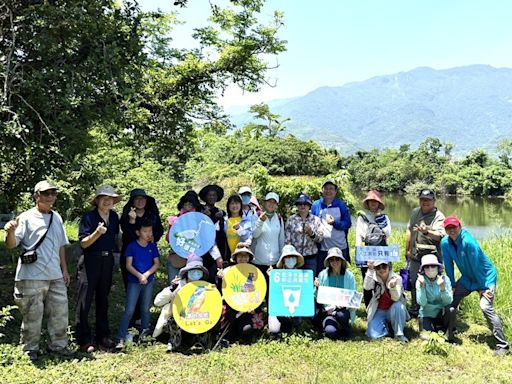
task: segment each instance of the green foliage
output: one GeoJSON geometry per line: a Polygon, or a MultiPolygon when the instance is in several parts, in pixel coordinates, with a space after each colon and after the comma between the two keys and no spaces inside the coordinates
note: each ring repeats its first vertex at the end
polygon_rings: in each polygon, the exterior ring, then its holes
{"type": "Polygon", "coordinates": [[[443,333],[428,332],[428,338],[427,342],[424,347],[425,353],[433,355],[437,355],[447,357],[450,351],[449,346],[445,340],[443,333]]]}
{"type": "Polygon", "coordinates": [[[1,331],[4,329],[8,322],[14,319],[13,315],[10,313],[14,310],[18,308],[17,306],[13,305],[8,305],[0,309],[0,338],[4,337],[5,336],[1,331]]]}

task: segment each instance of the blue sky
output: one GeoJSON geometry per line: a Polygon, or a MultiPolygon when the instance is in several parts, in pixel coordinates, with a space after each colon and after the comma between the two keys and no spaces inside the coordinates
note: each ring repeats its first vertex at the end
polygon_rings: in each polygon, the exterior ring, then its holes
{"type": "MultiPolygon", "coordinates": [[[[405,71],[421,66],[427,66],[439,69],[474,64],[487,64],[497,67],[512,67],[512,1],[504,0],[267,0],[261,19],[268,18],[275,9],[284,11],[284,24],[278,36],[288,41],[286,52],[271,60],[269,64],[279,63],[279,68],[268,72],[270,83],[277,82],[276,88],[264,87],[256,94],[243,94],[235,87],[230,87],[219,103],[227,106],[249,104],[276,99],[303,95],[321,86],[340,86],[348,82],[364,80],[375,76],[405,71]]],[[[180,20],[187,22],[173,35],[177,46],[188,46],[193,43],[189,36],[192,28],[203,25],[208,15],[209,0],[190,0],[187,8],[183,9],[173,6],[173,0],[139,0],[144,11],[159,8],[165,11],[178,11],[180,20]]],[[[215,3],[228,3],[224,1],[211,0],[215,3]]]]}

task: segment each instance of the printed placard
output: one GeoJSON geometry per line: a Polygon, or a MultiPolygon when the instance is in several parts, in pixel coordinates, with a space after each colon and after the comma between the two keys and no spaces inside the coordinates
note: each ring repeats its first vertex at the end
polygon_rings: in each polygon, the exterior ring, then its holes
{"type": "Polygon", "coordinates": [[[196,281],[188,283],[178,291],[173,301],[172,308],[173,317],[180,328],[189,333],[196,334],[204,333],[213,328],[220,318],[222,310],[222,298],[220,293],[214,285],[205,281],[196,281]]]}
{"type": "Polygon", "coordinates": [[[382,260],[388,262],[395,262],[400,261],[400,247],[396,244],[386,246],[357,246],[356,251],[355,258],[356,266],[366,266],[368,261],[382,260]]]}
{"type": "Polygon", "coordinates": [[[310,317],[314,315],[314,299],[313,272],[310,270],[301,270],[273,269],[270,274],[269,309],[269,315],[274,316],[301,317],[299,316],[310,317]]]}
{"type": "Polygon", "coordinates": [[[186,258],[193,254],[202,256],[208,252],[215,243],[215,227],[211,219],[207,216],[201,213],[195,212],[190,212],[180,216],[172,226],[169,237],[171,248],[181,257],[186,258]]]}
{"type": "Polygon", "coordinates": [[[319,304],[334,305],[342,307],[351,308],[359,308],[362,302],[363,294],[353,290],[324,286],[319,286],[317,292],[317,301],[319,304]]]}
{"type": "Polygon", "coordinates": [[[225,274],[222,280],[222,288],[223,298],[230,307],[240,312],[248,312],[257,308],[264,300],[267,288],[266,280],[262,272],[256,266],[246,263],[242,263],[230,267],[225,274]]]}

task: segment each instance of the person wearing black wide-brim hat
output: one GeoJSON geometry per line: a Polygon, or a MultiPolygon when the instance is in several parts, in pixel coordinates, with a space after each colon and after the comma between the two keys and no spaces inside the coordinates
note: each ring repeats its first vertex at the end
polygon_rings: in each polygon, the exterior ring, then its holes
{"type": "MultiPolygon", "coordinates": [[[[137,239],[136,228],[137,223],[144,221],[151,221],[153,232],[153,242],[157,244],[163,234],[164,230],[160,218],[160,214],[155,199],[146,193],[144,189],[136,188],[130,192],[130,196],[128,201],[125,205],[120,219],[120,223],[122,231],[122,245],[120,259],[120,267],[122,274],[125,291],[127,288],[128,276],[128,272],[126,268],[126,261],[125,252],[129,244],[137,239]]],[[[134,326],[136,321],[140,319],[140,306],[137,302],[136,308],[129,325],[130,327],[134,326]]]]}

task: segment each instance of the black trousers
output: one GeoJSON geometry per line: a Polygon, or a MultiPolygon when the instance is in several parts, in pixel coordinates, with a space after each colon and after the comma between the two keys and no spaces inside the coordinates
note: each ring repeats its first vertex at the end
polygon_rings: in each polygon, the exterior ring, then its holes
{"type": "Polygon", "coordinates": [[[100,253],[87,253],[79,263],[78,270],[78,287],[76,311],[75,327],[77,342],[81,346],[92,342],[92,335],[88,319],[90,310],[93,300],[95,300],[96,310],[95,334],[98,343],[104,338],[110,336],[108,316],[108,298],[112,283],[112,277],[114,262],[114,258],[112,252],[105,256],[100,253]]]}

